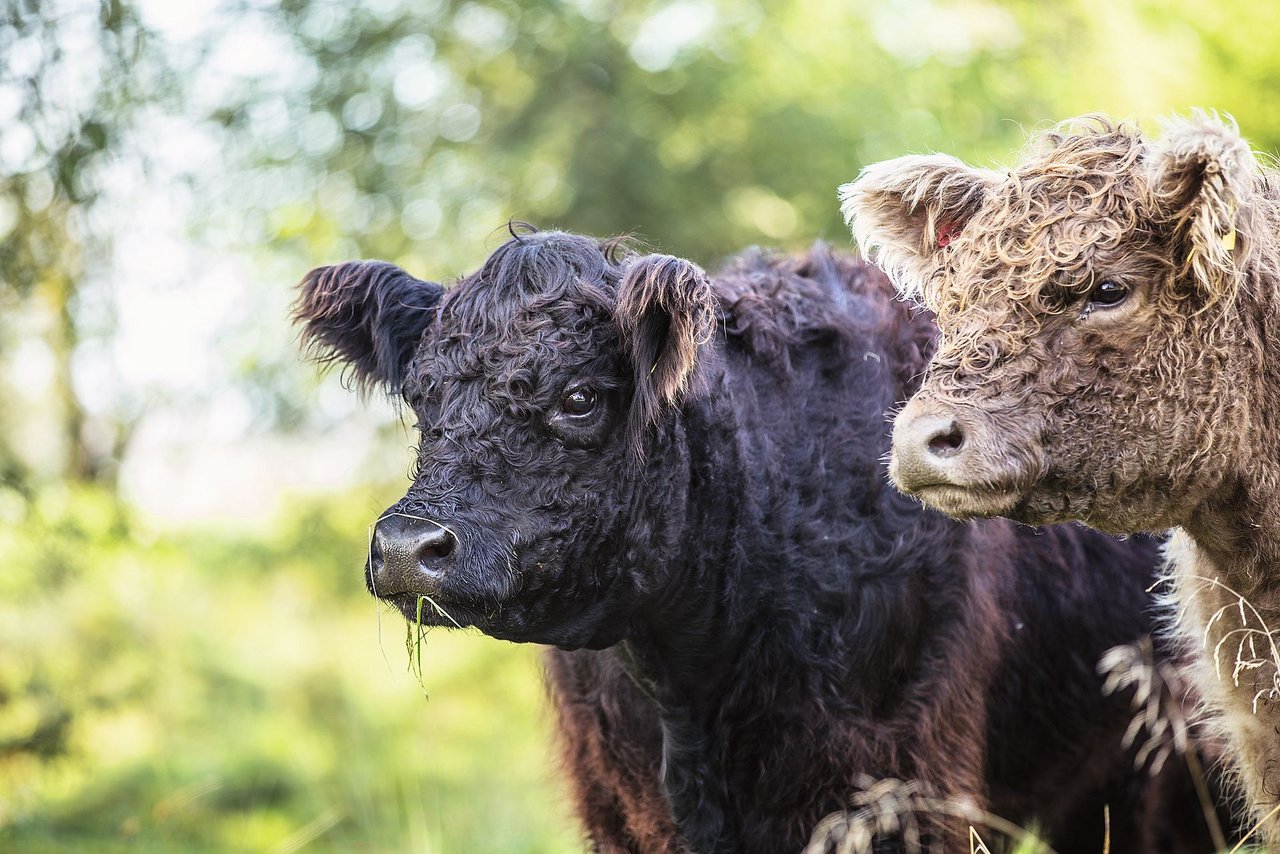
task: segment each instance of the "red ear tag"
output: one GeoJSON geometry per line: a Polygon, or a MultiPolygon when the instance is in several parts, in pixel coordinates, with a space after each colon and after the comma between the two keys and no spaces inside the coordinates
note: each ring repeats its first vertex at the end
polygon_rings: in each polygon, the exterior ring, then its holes
{"type": "Polygon", "coordinates": [[[937,236],[937,245],[940,247],[946,247],[960,229],[960,225],[955,222],[947,222],[940,227],[937,236]]]}

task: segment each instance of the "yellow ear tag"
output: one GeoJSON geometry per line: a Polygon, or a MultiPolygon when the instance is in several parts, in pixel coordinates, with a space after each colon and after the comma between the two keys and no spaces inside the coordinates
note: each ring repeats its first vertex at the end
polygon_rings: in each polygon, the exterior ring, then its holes
{"type": "Polygon", "coordinates": [[[1236,231],[1233,227],[1230,231],[1221,238],[1221,244],[1224,249],[1228,251],[1234,250],[1236,243],[1236,231]]]}

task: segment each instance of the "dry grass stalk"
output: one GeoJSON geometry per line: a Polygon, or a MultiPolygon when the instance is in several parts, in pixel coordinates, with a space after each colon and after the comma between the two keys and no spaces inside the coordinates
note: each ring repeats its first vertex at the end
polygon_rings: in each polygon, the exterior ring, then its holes
{"type": "Polygon", "coordinates": [[[850,809],[827,816],[815,829],[804,854],[872,854],[876,840],[895,839],[910,854],[944,854],[943,842],[936,833],[945,819],[960,819],[968,824],[970,854],[990,853],[990,849],[979,833],[979,828],[996,833],[1021,846],[1020,854],[1054,854],[1053,850],[1031,831],[984,810],[968,799],[938,797],[930,794],[920,782],[891,779],[878,780],[864,776],[856,782],[859,788],[850,799],[850,809]]]}
{"type": "Polygon", "coordinates": [[[1186,755],[1189,741],[1187,717],[1174,695],[1184,685],[1173,664],[1167,661],[1156,662],[1150,637],[1144,637],[1141,641],[1112,648],[1104,654],[1098,665],[1098,672],[1105,676],[1103,692],[1109,696],[1132,688],[1133,693],[1129,704],[1134,714],[1121,744],[1126,748],[1133,747],[1145,732],[1145,737],[1135,755],[1135,768],[1147,766],[1151,775],[1158,774],[1172,754],[1186,755]]]}
{"type": "MultiPolygon", "coordinates": [[[[1275,631],[1269,627],[1260,612],[1246,597],[1216,577],[1186,576],[1181,579],[1185,582],[1195,582],[1191,589],[1179,591],[1184,602],[1210,591],[1225,593],[1231,601],[1215,609],[1205,624],[1202,639],[1203,648],[1212,651],[1212,658],[1218,678],[1223,678],[1224,653],[1234,658],[1229,676],[1234,686],[1240,687],[1242,678],[1251,674],[1258,676],[1268,667],[1271,672],[1271,680],[1255,680],[1254,684],[1259,686],[1252,697],[1252,711],[1256,715],[1259,702],[1264,699],[1271,701],[1280,700],[1280,650],[1277,646],[1275,631]],[[1226,620],[1229,615],[1239,619],[1239,627],[1223,633],[1215,643],[1211,640],[1214,629],[1226,620]]],[[[1178,616],[1181,622],[1186,607],[1185,603],[1178,616]]]]}

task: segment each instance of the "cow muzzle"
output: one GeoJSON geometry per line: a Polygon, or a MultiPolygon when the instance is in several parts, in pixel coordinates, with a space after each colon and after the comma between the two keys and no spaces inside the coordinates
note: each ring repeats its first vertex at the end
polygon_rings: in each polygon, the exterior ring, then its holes
{"type": "Polygon", "coordinates": [[[439,594],[453,561],[452,557],[458,545],[453,533],[443,525],[425,518],[398,513],[388,513],[377,522],[370,546],[369,574],[372,590],[380,599],[407,593],[431,597],[439,594]]]}
{"type": "Polygon", "coordinates": [[[899,489],[952,516],[963,518],[1008,515],[1024,497],[1029,485],[1042,474],[1042,465],[1032,463],[1039,459],[1038,442],[1022,431],[999,426],[989,414],[970,407],[934,403],[917,395],[900,413],[894,423],[890,476],[899,489]]]}

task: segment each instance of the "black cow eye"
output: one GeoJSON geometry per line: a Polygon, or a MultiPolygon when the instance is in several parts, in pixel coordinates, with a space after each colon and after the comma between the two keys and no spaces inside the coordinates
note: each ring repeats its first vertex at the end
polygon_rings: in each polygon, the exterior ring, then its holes
{"type": "Polygon", "coordinates": [[[1130,291],[1126,286],[1112,280],[1104,280],[1096,284],[1089,296],[1089,303],[1102,306],[1113,306],[1123,301],[1130,291]]]}
{"type": "Polygon", "coordinates": [[[593,411],[597,402],[597,394],[593,389],[584,387],[572,390],[565,394],[560,403],[562,411],[571,416],[584,416],[593,411]]]}

